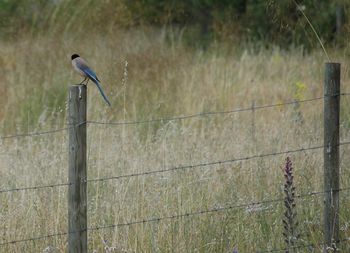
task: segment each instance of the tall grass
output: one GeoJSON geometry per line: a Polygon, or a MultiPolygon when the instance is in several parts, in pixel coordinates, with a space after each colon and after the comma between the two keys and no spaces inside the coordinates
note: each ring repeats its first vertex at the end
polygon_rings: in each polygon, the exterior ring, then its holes
{"type": "MultiPolygon", "coordinates": [[[[57,36],[25,36],[14,42],[0,42],[2,95],[0,114],[3,134],[59,128],[66,125],[66,101],[68,85],[80,82],[80,77],[74,74],[70,64],[70,55],[77,52],[87,59],[99,75],[103,86],[112,103],[112,108],[106,107],[95,86],[88,84],[88,119],[103,121],[129,121],[251,106],[253,101],[258,105],[322,96],[324,54],[315,52],[306,56],[300,48],[287,52],[277,49],[244,50],[239,52],[215,44],[207,51],[191,50],[182,44],[181,31],[147,28],[127,31],[117,29],[105,34],[94,33],[77,37],[64,34],[57,36]],[[127,82],[123,81],[126,59],[128,63],[127,82]]],[[[166,168],[179,165],[193,164],[311,146],[322,145],[322,99],[294,107],[285,106],[248,112],[132,126],[110,126],[88,125],[88,178],[98,178],[166,168]],[[302,115],[303,121],[295,121],[295,114],[302,115]]],[[[286,157],[276,156],[247,161],[155,175],[92,183],[88,184],[88,222],[90,227],[171,215],[223,206],[283,197],[283,164],[286,157]]],[[[283,202],[281,202],[191,217],[89,232],[89,252],[231,252],[235,247],[240,252],[253,252],[266,249],[283,248],[283,202]]],[[[43,136],[5,140],[0,143],[1,188],[6,188],[67,182],[67,132],[43,136]]],[[[0,194],[1,242],[66,231],[67,227],[67,187],[60,187],[51,189],[0,194]]],[[[322,190],[322,149],[293,154],[295,183],[299,193],[322,190]]],[[[302,242],[318,244],[323,241],[322,230],[323,198],[314,196],[298,200],[297,210],[302,242]]],[[[53,237],[45,240],[0,246],[0,252],[65,252],[67,241],[65,237],[53,237]]],[[[341,138],[349,141],[349,97],[342,97],[341,138]]],[[[341,194],[341,224],[343,236],[348,236],[349,204],[347,191],[341,194]]],[[[341,187],[349,187],[349,147],[342,146],[341,187]]],[[[349,84],[347,61],[339,52],[332,53],[343,63],[342,90],[347,92],[349,84]]]]}

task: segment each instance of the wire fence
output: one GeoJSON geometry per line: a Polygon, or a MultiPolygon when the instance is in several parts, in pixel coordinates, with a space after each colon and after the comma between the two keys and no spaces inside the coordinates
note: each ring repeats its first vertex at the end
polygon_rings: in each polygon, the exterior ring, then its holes
{"type": "MultiPolygon", "coordinates": [[[[242,112],[248,112],[256,110],[283,106],[303,103],[310,102],[323,99],[325,97],[314,97],[316,98],[312,98],[303,100],[295,100],[287,102],[266,105],[256,106],[252,106],[243,108],[239,108],[231,110],[223,111],[211,111],[200,113],[182,116],[173,117],[165,118],[159,118],[140,121],[117,122],[107,122],[93,121],[89,121],[87,122],[91,124],[108,125],[135,125],[151,123],[158,122],[163,122],[176,121],[194,118],[210,116],[230,114],[242,112]]],[[[343,93],[340,95],[346,95],[348,94],[343,93]]]]}
{"type": "MultiPolygon", "coordinates": [[[[141,120],[120,122],[110,122],[92,121],[94,120],[83,122],[76,125],[86,124],[109,125],[116,125],[114,126],[123,125],[137,125],[158,122],[163,122],[176,121],[194,118],[210,116],[230,114],[243,112],[247,112],[257,110],[271,108],[284,106],[305,103],[319,100],[323,100],[326,96],[317,97],[301,100],[291,100],[287,102],[253,106],[241,108],[237,108],[232,110],[220,111],[211,111],[199,113],[188,115],[171,117],[159,118],[145,120],[141,120]]],[[[2,136],[0,138],[4,140],[7,139],[26,137],[32,137],[51,134],[62,132],[67,130],[75,126],[70,126],[62,128],[45,131],[26,133],[14,134],[2,136]]],[[[346,92],[333,96],[349,96],[350,94],[346,92]]]]}
{"type": "MultiPolygon", "coordinates": [[[[66,235],[87,231],[94,231],[106,229],[113,229],[119,227],[131,226],[133,225],[150,223],[176,219],[187,218],[193,216],[204,215],[206,214],[217,213],[234,209],[246,208],[254,206],[261,205],[276,203],[285,201],[285,198],[280,198],[261,200],[242,204],[234,205],[230,205],[224,206],[201,210],[166,216],[158,217],[153,217],[121,223],[115,224],[110,224],[98,226],[88,227],[88,228],[76,231],[54,233],[50,234],[27,238],[15,240],[10,241],[0,242],[0,246],[3,246],[13,244],[22,243],[40,240],[47,239],[53,237],[68,236],[66,235]]],[[[329,193],[329,191],[312,191],[310,192],[304,193],[294,196],[298,199],[309,198],[307,197],[317,196],[329,193]]],[[[350,191],[350,187],[346,188],[342,188],[337,190],[332,190],[340,192],[350,191]]],[[[272,251],[260,251],[263,252],[274,252],[272,251]]]]}
{"type": "MultiPolygon", "coordinates": [[[[177,166],[164,169],[156,170],[152,170],[141,172],[107,177],[91,179],[87,179],[86,181],[82,181],[81,183],[89,182],[98,182],[123,179],[135,177],[146,176],[164,173],[184,170],[188,170],[197,168],[201,168],[210,166],[221,165],[238,162],[251,160],[253,159],[264,158],[273,156],[277,156],[285,154],[290,154],[294,153],[305,152],[313,150],[321,149],[325,147],[323,144],[318,146],[306,147],[307,148],[292,149],[276,152],[270,153],[260,154],[238,158],[223,160],[204,162],[196,164],[177,166]]],[[[74,185],[74,183],[62,183],[43,185],[10,188],[6,189],[0,189],[0,194],[3,193],[17,192],[21,191],[38,190],[50,188],[60,187],[74,185]]],[[[344,141],[339,144],[339,146],[348,145],[350,144],[350,141],[344,141]]]]}
{"type": "MultiPolygon", "coordinates": [[[[4,136],[0,137],[2,140],[15,138],[32,137],[53,134],[66,131],[71,128],[86,124],[101,125],[111,125],[115,126],[124,125],[137,125],[158,122],[180,121],[182,120],[202,117],[222,115],[244,112],[304,103],[321,100],[325,98],[325,96],[301,100],[295,100],[287,102],[240,108],[224,111],[211,111],[181,116],[143,120],[116,122],[87,121],[74,125],[70,125],[62,128],[39,132],[23,133],[4,136]]],[[[152,217],[139,220],[134,220],[124,223],[112,224],[90,227],[80,231],[66,232],[55,233],[28,238],[20,239],[9,241],[0,242],[1,246],[34,241],[56,237],[65,236],[74,233],[85,231],[95,231],[105,229],[111,229],[115,228],[162,221],[216,213],[239,208],[246,208],[252,206],[283,202],[285,198],[276,198],[235,205],[231,205],[171,215],[159,217],[152,217]]],[[[117,180],[127,178],[146,176],[163,173],[188,170],[218,165],[222,165],[227,164],[255,159],[277,156],[287,154],[310,151],[325,148],[323,144],[318,146],[303,147],[295,149],[290,149],[281,151],[229,159],[203,162],[195,164],[177,166],[156,170],[147,170],[147,171],[107,177],[88,179],[81,183],[86,183],[101,182],[111,180],[117,180]]],[[[0,189],[0,193],[8,193],[24,191],[39,190],[43,189],[69,186],[75,183],[59,183],[53,184],[0,189]]],[[[322,195],[330,191],[316,191],[314,192],[309,192],[297,195],[296,198],[302,199],[309,197],[322,195]]],[[[307,245],[300,245],[294,247],[296,248],[306,248],[315,247],[314,243],[307,245]]],[[[257,251],[260,252],[277,252],[284,251],[287,249],[274,249],[266,251],[257,251]]],[[[350,144],[350,141],[344,141],[338,144],[341,146],[350,144]]],[[[337,190],[340,192],[350,191],[350,188],[344,188],[337,190]]],[[[348,96],[350,93],[341,93],[334,96],[348,96]]],[[[343,240],[348,242],[349,238],[343,240]]]]}

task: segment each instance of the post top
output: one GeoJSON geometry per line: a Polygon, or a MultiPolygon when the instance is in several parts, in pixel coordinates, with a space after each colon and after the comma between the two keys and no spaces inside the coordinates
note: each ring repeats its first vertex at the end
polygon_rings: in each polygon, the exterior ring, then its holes
{"type": "Polygon", "coordinates": [[[76,87],[87,86],[84,84],[73,84],[69,86],[73,87],[76,87]]]}
{"type": "Polygon", "coordinates": [[[339,65],[340,67],[340,63],[336,62],[326,62],[325,65],[339,65]]]}

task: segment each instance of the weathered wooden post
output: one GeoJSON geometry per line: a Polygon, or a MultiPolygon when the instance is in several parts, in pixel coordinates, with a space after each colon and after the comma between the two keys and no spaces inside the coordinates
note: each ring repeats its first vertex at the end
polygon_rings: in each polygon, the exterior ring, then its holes
{"type": "Polygon", "coordinates": [[[337,4],[336,7],[336,32],[337,36],[341,36],[343,31],[344,16],[344,7],[343,5],[337,4]]]}
{"type": "Polygon", "coordinates": [[[87,253],[87,190],[86,152],[86,129],[87,87],[84,85],[73,85],[69,87],[69,171],[69,178],[68,217],[69,228],[68,229],[68,253],[87,253]]]}
{"type": "Polygon", "coordinates": [[[333,253],[336,249],[336,244],[339,240],[339,126],[340,104],[340,63],[326,63],[325,68],[324,97],[324,182],[325,196],[324,219],[325,253],[331,248],[333,253]]]}

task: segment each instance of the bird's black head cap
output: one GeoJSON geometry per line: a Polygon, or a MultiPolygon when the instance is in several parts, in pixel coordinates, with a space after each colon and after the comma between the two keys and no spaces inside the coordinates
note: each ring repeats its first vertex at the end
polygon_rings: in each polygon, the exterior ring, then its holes
{"type": "Polygon", "coordinates": [[[76,58],[81,57],[77,54],[73,54],[71,57],[71,61],[72,60],[76,58]]]}

